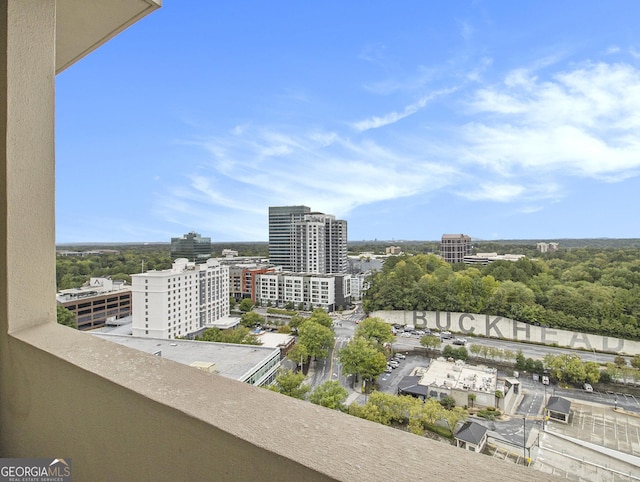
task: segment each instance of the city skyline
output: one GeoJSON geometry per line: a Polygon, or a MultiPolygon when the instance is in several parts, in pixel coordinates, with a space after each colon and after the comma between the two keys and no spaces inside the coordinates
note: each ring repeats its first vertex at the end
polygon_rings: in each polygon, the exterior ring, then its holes
{"type": "Polygon", "coordinates": [[[57,242],[168,242],[171,237],[194,230],[211,237],[213,241],[268,241],[268,206],[306,205],[348,221],[351,241],[381,239],[438,240],[443,233],[466,233],[477,239],[638,238],[637,226],[630,220],[640,184],[640,36],[633,22],[640,7],[633,1],[618,1],[609,6],[574,1],[523,3],[469,1],[443,5],[411,1],[398,6],[375,0],[364,7],[332,1],[320,5],[242,3],[237,5],[172,2],[59,75],[56,86],[57,242]]]}

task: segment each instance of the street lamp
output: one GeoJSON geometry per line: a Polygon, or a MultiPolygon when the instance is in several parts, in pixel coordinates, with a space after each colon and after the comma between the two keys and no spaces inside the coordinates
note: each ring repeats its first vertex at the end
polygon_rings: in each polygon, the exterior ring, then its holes
{"type": "Polygon", "coordinates": [[[543,412],[543,424],[542,422],[543,431],[545,430],[547,417],[547,406],[546,387],[548,385],[544,385],[544,393],[543,412]]]}
{"type": "Polygon", "coordinates": [[[527,460],[526,453],[526,417],[523,417],[523,432],[524,430],[523,437],[523,448],[524,464],[526,465],[527,460]]]}

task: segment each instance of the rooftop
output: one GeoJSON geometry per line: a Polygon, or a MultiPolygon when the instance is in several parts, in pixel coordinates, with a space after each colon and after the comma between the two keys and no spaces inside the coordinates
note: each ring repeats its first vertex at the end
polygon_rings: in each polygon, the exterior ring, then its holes
{"type": "Polygon", "coordinates": [[[547,409],[554,412],[566,414],[570,413],[571,402],[568,400],[558,396],[551,396],[548,401],[547,405],[547,409]]]}
{"type": "Polygon", "coordinates": [[[70,301],[104,294],[119,291],[131,291],[131,286],[127,285],[125,281],[119,280],[114,281],[109,278],[96,278],[91,278],[87,285],[77,288],[73,288],[59,291],[56,296],[56,300],[61,303],[70,301]]]}
{"type": "Polygon", "coordinates": [[[414,375],[421,377],[419,384],[431,386],[470,390],[474,391],[495,392],[497,385],[497,373],[495,369],[484,366],[470,366],[458,361],[454,363],[439,359],[432,361],[428,367],[424,368],[420,367],[415,369],[414,375]]]}
{"type": "Polygon", "coordinates": [[[216,372],[220,375],[236,380],[243,380],[244,376],[277,352],[279,357],[280,351],[276,348],[260,346],[231,344],[184,340],[170,340],[154,338],[144,338],[122,335],[99,333],[91,333],[95,336],[141,351],[151,354],[155,354],[159,352],[161,357],[186,365],[192,366],[198,362],[215,363],[216,372]]]}
{"type": "Polygon", "coordinates": [[[471,421],[464,422],[464,424],[456,434],[455,438],[466,442],[471,443],[476,445],[480,443],[488,430],[487,428],[475,422],[471,421]]]}

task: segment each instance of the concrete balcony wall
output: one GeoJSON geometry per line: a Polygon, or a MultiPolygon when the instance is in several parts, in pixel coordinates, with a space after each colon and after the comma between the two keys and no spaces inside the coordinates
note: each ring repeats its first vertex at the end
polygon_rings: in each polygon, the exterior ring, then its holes
{"type": "Polygon", "coordinates": [[[0,454],[5,457],[71,457],[75,480],[369,480],[391,480],[400,476],[408,480],[423,480],[427,475],[434,480],[499,480],[508,469],[511,480],[533,480],[537,473],[527,469],[343,414],[129,349],[53,323],[13,333],[3,345],[2,368],[0,454]]]}

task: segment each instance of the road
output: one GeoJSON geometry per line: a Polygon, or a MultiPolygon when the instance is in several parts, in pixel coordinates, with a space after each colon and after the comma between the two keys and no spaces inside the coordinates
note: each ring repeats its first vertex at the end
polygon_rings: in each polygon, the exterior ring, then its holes
{"type": "MultiPolygon", "coordinates": [[[[640,400],[632,395],[621,393],[601,393],[596,391],[591,393],[576,389],[563,389],[550,385],[543,394],[543,385],[526,377],[520,377],[521,382],[525,395],[522,403],[516,411],[516,416],[539,416],[548,397],[554,395],[595,402],[635,412],[640,412],[640,400]]],[[[357,325],[366,316],[359,308],[355,311],[345,314],[332,314],[334,321],[335,342],[327,358],[316,362],[308,381],[313,388],[328,380],[338,380],[350,393],[354,393],[353,376],[344,376],[341,365],[337,357],[338,351],[350,341],[357,325]]],[[[495,347],[516,352],[521,349],[526,358],[543,359],[546,354],[576,354],[586,361],[595,361],[599,363],[613,362],[613,355],[517,342],[486,338],[468,337],[468,345],[475,344],[495,347]]],[[[391,374],[382,374],[378,379],[379,389],[386,392],[395,393],[400,379],[408,364],[404,364],[391,374]]],[[[420,347],[419,336],[405,337],[398,336],[392,346],[395,352],[411,352],[413,348],[420,347]]],[[[442,344],[451,344],[453,340],[444,340],[442,344]]],[[[422,365],[428,360],[422,359],[422,365]]]]}
{"type": "MultiPolygon", "coordinates": [[[[502,340],[492,338],[466,337],[469,345],[475,344],[485,346],[491,346],[515,352],[521,349],[525,357],[529,358],[542,360],[544,356],[550,353],[555,355],[566,354],[576,354],[580,356],[583,361],[594,361],[600,364],[609,363],[613,363],[615,355],[577,350],[555,347],[502,340]]],[[[401,337],[397,337],[396,341],[393,345],[394,349],[402,350],[420,346],[419,337],[413,337],[409,338],[401,337]]],[[[453,340],[444,340],[443,345],[448,343],[451,344],[453,340]]]]}

